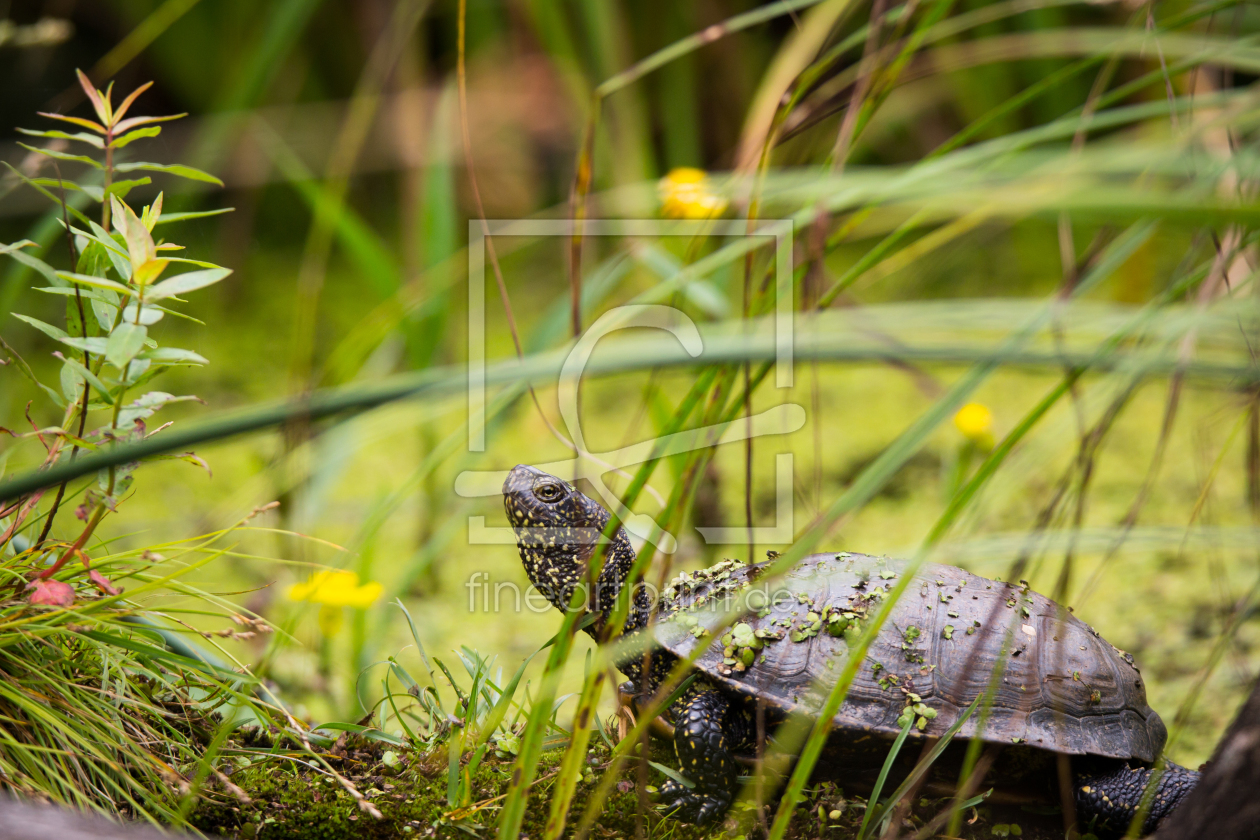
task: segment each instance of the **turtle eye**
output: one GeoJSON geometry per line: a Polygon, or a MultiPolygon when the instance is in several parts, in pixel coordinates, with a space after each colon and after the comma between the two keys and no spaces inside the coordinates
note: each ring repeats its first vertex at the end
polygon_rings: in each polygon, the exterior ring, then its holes
{"type": "Polygon", "coordinates": [[[553,502],[561,498],[563,494],[563,490],[559,485],[552,483],[547,483],[538,486],[534,490],[535,495],[541,500],[545,502],[553,502]]]}

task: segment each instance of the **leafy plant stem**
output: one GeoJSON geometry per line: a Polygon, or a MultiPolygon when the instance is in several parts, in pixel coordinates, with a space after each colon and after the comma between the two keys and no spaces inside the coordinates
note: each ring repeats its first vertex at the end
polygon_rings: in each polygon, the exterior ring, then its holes
{"type": "MultiPolygon", "coordinates": [[[[61,205],[67,245],[72,266],[77,266],[78,258],[71,229],[59,164],[54,158],[53,165],[59,181],[61,205]]],[[[57,493],[46,517],[41,533],[32,546],[36,549],[40,548],[48,537],[57,515],[67,487],[68,482],[62,482],[58,487],[57,493]]],[[[83,439],[90,398],[90,383],[85,378],[81,399],[72,410],[77,409],[78,424],[76,438],[83,439]]],[[[81,338],[87,339],[87,323],[82,298],[81,288],[76,284],[74,288],[75,303],[81,328],[81,338]]],[[[90,369],[91,360],[89,353],[85,348],[82,353],[84,367],[90,369]]],[[[76,457],[80,447],[75,443],[72,447],[69,458],[72,462],[76,457]]]]}
{"type": "Polygon", "coordinates": [[[102,502],[95,507],[87,524],[83,531],[73,544],[63,553],[57,561],[35,576],[38,580],[46,580],[59,570],[74,555],[80,553],[86,543],[103,517],[105,510],[105,506],[102,502]]]}
{"type": "Polygon", "coordinates": [[[104,139],[105,145],[104,178],[103,184],[102,217],[102,228],[106,231],[110,231],[111,213],[110,191],[114,172],[113,158],[114,154],[113,139],[113,125],[107,125],[104,139]]]}

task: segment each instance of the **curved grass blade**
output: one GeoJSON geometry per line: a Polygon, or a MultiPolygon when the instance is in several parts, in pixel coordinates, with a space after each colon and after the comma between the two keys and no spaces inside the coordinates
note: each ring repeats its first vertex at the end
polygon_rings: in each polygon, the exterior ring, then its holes
{"type": "MultiPolygon", "coordinates": [[[[767,570],[768,574],[780,573],[789,568],[817,544],[828,528],[839,516],[866,501],[878,486],[873,478],[898,468],[923,445],[932,430],[955,411],[995,367],[990,364],[981,364],[971,369],[936,403],[878,456],[831,507],[823,518],[803,535],[767,570]]],[[[925,551],[916,554],[881,604],[879,611],[866,625],[856,645],[852,646],[844,668],[820,710],[789,780],[770,832],[770,840],[781,840],[843,701],[872,642],[907,589],[925,558],[925,551]]],[[[1096,286],[1124,263],[1155,231],[1154,223],[1144,222],[1133,226],[1115,239],[1102,254],[1096,264],[1071,291],[1070,297],[1080,296],[1096,286]]],[[[1049,318],[1054,302],[1045,307],[1041,316],[1023,325],[1004,345],[1009,349],[1015,349],[1028,339],[1040,320],[1049,318]]]]}
{"type": "MultiPolygon", "coordinates": [[[[879,798],[886,780],[909,733],[914,724],[914,716],[910,714],[892,745],[869,797],[863,818],[856,836],[856,840],[866,840],[868,827],[874,814],[880,810],[879,798]]],[[[895,803],[895,799],[891,799],[885,808],[891,808],[895,803]]]]}
{"type": "MultiPolygon", "coordinates": [[[[923,759],[918,762],[912,771],[889,798],[883,814],[888,815],[896,805],[918,782],[927,772],[944,751],[961,728],[977,709],[985,695],[978,695],[954,724],[952,724],[923,759]]],[[[877,796],[873,792],[871,801],[877,801],[877,796]]]]}

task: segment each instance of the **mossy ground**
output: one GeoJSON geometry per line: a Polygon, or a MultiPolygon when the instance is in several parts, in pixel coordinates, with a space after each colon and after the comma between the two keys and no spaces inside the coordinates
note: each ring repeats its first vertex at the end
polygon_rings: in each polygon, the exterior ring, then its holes
{"type": "MultiPolygon", "coordinates": [[[[229,777],[249,798],[248,802],[220,787],[211,789],[193,816],[193,823],[206,834],[250,840],[349,840],[417,837],[460,838],[494,836],[497,807],[506,789],[511,762],[488,757],[472,779],[473,802],[486,805],[457,824],[449,816],[454,810],[447,802],[447,761],[444,747],[432,754],[402,753],[396,766],[390,768],[381,760],[386,748],[377,743],[357,741],[335,750],[329,761],[379,808],[381,820],[359,809],[352,797],[327,775],[285,760],[256,762],[236,769],[229,777]]],[[[654,812],[642,813],[634,786],[635,768],[631,766],[617,784],[590,836],[597,838],[631,838],[640,830],[650,840],[700,840],[704,838],[764,837],[752,806],[737,807],[722,825],[702,829],[661,818],[654,812]]],[[[810,789],[786,835],[793,840],[845,840],[854,837],[866,806],[862,797],[846,797],[841,787],[826,783],[810,789]]],[[[960,836],[968,840],[1017,835],[1032,840],[1057,840],[1064,835],[1058,811],[993,805],[969,811],[960,836]]],[[[553,781],[545,778],[559,765],[562,750],[546,751],[524,823],[522,836],[538,839],[543,833],[553,781]]],[[[599,778],[598,769],[606,764],[609,752],[602,745],[592,749],[593,771],[578,786],[569,836],[599,778]]],[[[945,800],[918,800],[900,836],[910,837],[945,806],[945,800]]],[[[654,744],[654,760],[673,764],[667,744],[654,744]]],[[[663,778],[653,769],[650,782],[658,785],[663,778]]]]}

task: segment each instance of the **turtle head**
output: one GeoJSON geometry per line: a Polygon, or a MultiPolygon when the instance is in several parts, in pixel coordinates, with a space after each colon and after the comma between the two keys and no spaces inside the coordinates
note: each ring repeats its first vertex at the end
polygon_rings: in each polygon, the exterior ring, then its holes
{"type": "MultiPolygon", "coordinates": [[[[503,485],[504,504],[507,517],[515,532],[521,558],[531,582],[557,609],[566,610],[576,586],[587,578],[589,563],[600,536],[610,517],[608,511],[564,480],[528,465],[519,465],[512,469],[503,485]]],[[[623,529],[618,530],[600,578],[600,583],[624,580],[622,576],[610,576],[606,573],[625,562],[625,554],[632,563],[634,555],[623,529]]],[[[617,593],[597,591],[595,602],[614,599],[617,593]]]]}

